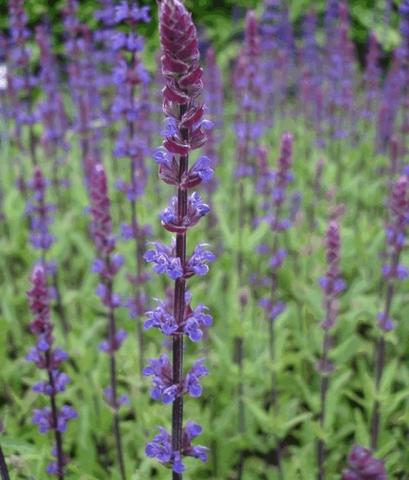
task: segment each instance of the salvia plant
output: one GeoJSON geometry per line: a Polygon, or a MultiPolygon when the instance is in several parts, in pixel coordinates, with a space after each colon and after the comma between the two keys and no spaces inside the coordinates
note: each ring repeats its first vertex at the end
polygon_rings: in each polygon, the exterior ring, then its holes
{"type": "Polygon", "coordinates": [[[172,359],[165,354],[158,359],[152,359],[144,371],[144,375],[153,376],[152,398],[172,405],[172,429],[170,433],[161,426],[159,432],[146,447],[146,454],[172,469],[174,480],[181,479],[185,470],[184,457],[192,457],[207,461],[207,448],[191,443],[202,431],[201,426],[193,422],[184,423],[184,396],[199,397],[201,393],[200,379],[208,373],[202,359],[196,360],[188,371],[184,372],[184,349],[185,337],[194,342],[198,342],[213,321],[204,305],[191,306],[191,297],[187,287],[187,280],[196,275],[202,276],[208,272],[208,263],[214,260],[214,256],[203,243],[196,246],[190,256],[187,251],[187,231],[198,223],[201,217],[208,213],[209,207],[203,203],[198,193],[188,193],[191,189],[210,178],[212,174],[208,159],[201,157],[189,168],[189,152],[201,147],[206,140],[209,123],[204,117],[202,70],[200,66],[197,33],[190,14],[179,0],[163,0],[160,4],[159,22],[162,53],[162,71],[165,81],[163,92],[163,111],[165,115],[165,138],[162,148],[156,152],[155,157],[159,167],[159,177],[166,183],[177,188],[176,196],[172,197],[168,206],[161,215],[161,221],[164,228],[176,236],[169,246],[155,242],[144,258],[153,264],[154,270],[160,274],[167,274],[174,282],[173,306],[159,300],[156,308],[149,312],[145,328],[158,328],[163,334],[172,337],[172,359]]]}
{"type": "Polygon", "coordinates": [[[123,257],[115,252],[115,246],[116,242],[113,233],[110,199],[108,193],[108,185],[106,173],[102,164],[96,164],[90,179],[90,197],[91,233],[97,255],[92,266],[93,272],[97,274],[100,280],[96,292],[106,310],[107,322],[107,337],[99,346],[100,350],[109,357],[109,386],[104,389],[104,397],[107,404],[113,411],[113,432],[115,441],[118,466],[122,480],[126,479],[126,475],[120,427],[120,408],[128,402],[128,395],[118,395],[118,379],[116,355],[127,336],[126,330],[117,328],[116,311],[121,304],[120,296],[114,291],[114,283],[115,277],[123,264],[123,257]]]}
{"type": "Polygon", "coordinates": [[[386,262],[382,268],[382,273],[385,280],[385,296],[383,309],[378,315],[379,336],[377,342],[375,360],[375,382],[376,398],[373,407],[371,423],[371,446],[374,450],[378,447],[381,406],[379,399],[382,377],[385,367],[386,343],[387,333],[395,329],[395,325],[392,316],[392,304],[396,286],[396,282],[408,278],[409,272],[408,268],[401,263],[401,258],[402,252],[405,246],[408,218],[409,204],[408,194],[409,180],[407,176],[401,176],[393,186],[390,196],[389,207],[390,212],[389,219],[386,229],[387,255],[386,262]]]}
{"type": "Polygon", "coordinates": [[[90,478],[255,479],[384,480],[409,478],[406,414],[409,386],[405,288],[408,282],[406,240],[409,210],[408,150],[409,112],[409,0],[373,2],[337,0],[294,2],[263,0],[251,11],[234,1],[233,20],[209,2],[158,0],[159,36],[147,1],[123,0],[36,2],[8,0],[0,38],[0,277],[2,292],[0,303],[0,478],[90,478]],[[215,257],[212,248],[217,248],[217,266],[203,282],[215,257]],[[201,36],[185,6],[191,5],[201,36]],[[29,310],[25,292],[30,273],[29,310]],[[150,268],[161,276],[151,282],[150,268]],[[162,136],[162,147],[151,149],[162,136]]]}
{"type": "Polygon", "coordinates": [[[27,127],[28,133],[28,141],[30,158],[33,164],[37,164],[36,145],[36,140],[34,132],[34,125],[36,121],[36,116],[33,107],[33,88],[37,85],[38,79],[32,72],[30,61],[31,59],[31,51],[28,46],[28,40],[30,36],[30,32],[27,27],[27,16],[24,9],[24,4],[23,0],[9,0],[9,22],[11,42],[10,64],[13,68],[13,77],[14,87],[18,93],[17,96],[18,108],[16,120],[22,127],[27,127]]]}
{"type": "MultiPolygon", "coordinates": [[[[321,377],[320,384],[320,406],[319,421],[321,427],[324,431],[325,425],[327,402],[327,396],[330,376],[334,369],[334,366],[330,358],[330,350],[333,342],[331,332],[335,326],[338,314],[338,295],[345,289],[346,285],[341,275],[339,263],[341,242],[338,220],[334,219],[330,221],[326,234],[326,253],[328,268],[325,275],[318,280],[323,291],[325,316],[320,325],[323,331],[323,339],[321,356],[317,364],[317,370],[321,377]]],[[[325,469],[325,443],[321,438],[317,444],[318,479],[322,480],[326,478],[325,469]]]]}
{"type": "Polygon", "coordinates": [[[75,109],[75,114],[72,127],[79,139],[85,184],[89,184],[94,165],[100,161],[100,128],[96,128],[102,116],[96,79],[96,65],[94,61],[93,42],[93,36],[89,27],[78,20],[78,3],[74,0],[66,0],[64,9],[65,45],[65,51],[69,62],[67,66],[69,79],[69,84],[75,109]]]}
{"type": "Polygon", "coordinates": [[[31,194],[26,207],[26,214],[29,221],[30,230],[29,235],[30,245],[39,252],[41,262],[44,267],[51,282],[53,294],[53,299],[55,302],[55,308],[61,322],[64,332],[67,333],[69,328],[58,280],[58,267],[56,262],[50,259],[48,254],[50,249],[55,241],[55,237],[49,228],[53,222],[56,205],[47,201],[47,195],[50,183],[43,173],[41,168],[37,166],[34,170],[32,179],[29,181],[27,186],[31,194]]]}
{"type": "Polygon", "coordinates": [[[64,453],[63,446],[63,435],[67,428],[67,423],[78,416],[75,410],[70,404],[58,405],[58,394],[63,393],[70,382],[69,376],[60,369],[62,363],[68,360],[68,355],[62,350],[54,345],[53,326],[50,314],[50,306],[49,289],[46,270],[43,264],[39,263],[33,269],[31,280],[31,288],[27,294],[33,319],[30,325],[30,330],[36,338],[36,346],[28,352],[26,359],[45,372],[45,379],[33,386],[33,391],[49,398],[48,406],[34,410],[32,420],[37,427],[40,433],[45,434],[49,431],[53,433],[53,445],[52,453],[55,458],[47,467],[47,472],[56,476],[60,479],[64,479],[64,473],[68,458],[64,453]]]}
{"type": "Polygon", "coordinates": [[[140,7],[135,3],[122,2],[115,10],[116,23],[129,26],[130,31],[118,31],[111,34],[112,47],[116,55],[117,59],[113,74],[113,80],[116,86],[116,95],[112,108],[113,117],[122,121],[114,153],[121,161],[127,161],[128,179],[121,178],[117,179],[117,187],[127,199],[130,205],[130,221],[121,225],[123,240],[134,242],[136,273],[127,275],[133,291],[127,303],[131,318],[137,319],[140,361],[140,368],[143,369],[144,359],[143,330],[140,320],[146,309],[146,295],[144,287],[149,278],[143,268],[145,262],[143,258],[145,244],[150,231],[149,225],[143,225],[138,218],[137,204],[144,194],[148,178],[148,171],[146,163],[146,156],[150,153],[149,136],[149,120],[146,113],[149,106],[143,94],[150,79],[140,57],[143,46],[143,38],[136,33],[136,25],[150,21],[149,7],[140,7]]]}
{"type": "Polygon", "coordinates": [[[65,108],[64,101],[59,85],[60,84],[58,66],[52,50],[52,46],[50,40],[50,35],[45,26],[38,26],[36,33],[36,40],[40,50],[40,56],[41,70],[39,78],[39,82],[45,94],[45,98],[40,104],[38,108],[38,117],[42,124],[44,129],[40,140],[43,147],[45,155],[52,160],[52,175],[53,185],[58,193],[60,187],[67,186],[68,180],[62,171],[62,168],[66,162],[69,145],[66,138],[68,127],[68,119],[65,108]]]}

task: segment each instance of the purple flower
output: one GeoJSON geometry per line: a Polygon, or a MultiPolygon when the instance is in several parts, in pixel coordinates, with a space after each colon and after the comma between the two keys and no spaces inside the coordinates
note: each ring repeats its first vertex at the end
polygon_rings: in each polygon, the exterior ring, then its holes
{"type": "Polygon", "coordinates": [[[174,317],[173,314],[169,313],[164,302],[157,300],[158,306],[153,310],[146,312],[148,319],[144,324],[144,328],[147,330],[151,328],[157,328],[161,330],[163,334],[167,335],[171,335],[178,331],[178,326],[174,317]]]}
{"type": "Polygon", "coordinates": [[[387,480],[388,477],[385,469],[384,462],[375,458],[371,451],[359,445],[354,445],[348,457],[348,468],[342,472],[342,480],[387,480]]]}
{"type": "Polygon", "coordinates": [[[185,322],[184,331],[191,341],[196,342],[201,340],[205,331],[212,325],[213,321],[212,317],[207,313],[208,311],[207,307],[201,304],[200,304],[193,310],[189,309],[190,311],[187,316],[185,322]]]}
{"type": "Polygon", "coordinates": [[[149,262],[154,264],[153,269],[156,273],[161,274],[167,274],[171,279],[175,280],[183,276],[183,272],[181,264],[180,259],[174,256],[174,249],[166,246],[158,242],[153,242],[152,244],[155,250],[150,250],[145,253],[144,257],[145,261],[149,262]]]}
{"type": "Polygon", "coordinates": [[[151,458],[155,458],[161,463],[171,468],[175,473],[183,473],[185,468],[182,460],[182,456],[188,456],[199,459],[203,462],[207,462],[207,448],[200,446],[193,446],[191,441],[201,434],[202,429],[199,425],[189,421],[184,428],[182,439],[182,447],[181,451],[173,451],[171,444],[171,436],[164,428],[160,427],[159,432],[150,443],[148,443],[145,449],[146,455],[151,458]]]}
{"type": "Polygon", "coordinates": [[[184,383],[184,388],[190,396],[196,398],[201,396],[202,392],[202,387],[200,383],[200,378],[209,374],[208,369],[204,365],[204,359],[199,359],[201,360],[197,360],[189,372],[186,376],[184,383]]]}
{"type": "Polygon", "coordinates": [[[182,389],[181,385],[175,385],[172,381],[172,367],[167,355],[163,354],[159,359],[151,359],[149,365],[144,369],[143,374],[146,376],[153,376],[153,387],[151,391],[151,397],[155,400],[162,401],[165,405],[174,402],[175,398],[182,393],[182,389]]]}
{"type": "Polygon", "coordinates": [[[111,343],[109,340],[104,340],[99,346],[100,350],[106,353],[111,354],[116,351],[119,350],[122,344],[126,339],[128,335],[126,331],[122,329],[121,329],[116,332],[114,339],[111,343]]]}
{"type": "Polygon", "coordinates": [[[194,251],[189,260],[187,264],[187,270],[186,274],[191,275],[195,274],[201,276],[206,275],[209,271],[208,263],[213,262],[216,258],[214,254],[206,249],[207,245],[205,244],[200,244],[195,247],[194,251]]]}
{"type": "Polygon", "coordinates": [[[168,208],[162,212],[161,216],[162,224],[168,231],[176,233],[183,233],[188,229],[196,225],[202,217],[209,213],[209,206],[201,201],[200,195],[195,191],[188,199],[187,210],[186,214],[183,218],[179,218],[178,213],[178,201],[177,197],[173,197],[170,201],[168,208]]]}

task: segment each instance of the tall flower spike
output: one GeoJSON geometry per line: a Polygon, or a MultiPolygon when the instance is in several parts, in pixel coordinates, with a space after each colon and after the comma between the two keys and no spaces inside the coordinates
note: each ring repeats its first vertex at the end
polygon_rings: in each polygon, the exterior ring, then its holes
{"type": "Polygon", "coordinates": [[[31,56],[31,52],[27,45],[30,33],[27,27],[28,19],[24,9],[24,0],[9,0],[10,44],[11,51],[9,57],[11,74],[13,78],[13,84],[17,94],[18,108],[16,111],[16,123],[28,131],[28,149],[32,164],[37,166],[37,141],[34,130],[34,125],[37,119],[33,106],[33,88],[38,84],[38,78],[32,73],[30,64],[31,56]]]}
{"type": "Polygon", "coordinates": [[[32,288],[27,294],[33,318],[29,328],[36,339],[36,346],[30,350],[26,358],[30,362],[34,363],[36,367],[45,371],[47,375],[47,379],[34,385],[32,390],[49,398],[50,406],[35,410],[32,419],[33,423],[37,425],[40,433],[46,433],[53,430],[55,446],[52,453],[56,459],[47,466],[47,473],[57,476],[60,480],[64,480],[64,469],[69,459],[63,454],[63,434],[66,430],[68,422],[77,417],[76,411],[68,404],[58,409],[57,402],[57,394],[65,391],[66,385],[70,383],[70,378],[64,373],[60,371],[60,365],[68,359],[68,355],[60,349],[54,347],[53,326],[50,315],[49,294],[46,271],[43,265],[36,265],[33,270],[31,280],[32,288]]]}
{"type": "Polygon", "coordinates": [[[121,120],[122,124],[119,133],[114,154],[117,158],[126,160],[129,165],[129,179],[117,179],[117,187],[130,203],[130,210],[131,214],[128,222],[122,225],[122,236],[124,240],[131,240],[134,244],[134,268],[135,274],[128,274],[132,293],[126,303],[129,309],[129,316],[137,321],[140,373],[144,365],[144,350],[142,320],[146,305],[147,297],[144,286],[150,278],[144,270],[143,250],[150,232],[150,226],[141,224],[138,217],[138,202],[144,194],[148,178],[147,157],[151,149],[150,140],[151,132],[149,116],[150,108],[146,93],[149,89],[150,79],[140,57],[144,46],[143,37],[137,35],[136,30],[138,24],[150,21],[149,7],[139,7],[137,3],[130,4],[126,1],[115,7],[115,23],[121,26],[121,31],[114,32],[111,36],[111,40],[116,59],[116,64],[113,74],[113,79],[116,86],[116,95],[112,108],[113,118],[121,120]]]}
{"type": "Polygon", "coordinates": [[[176,234],[176,240],[170,248],[155,242],[153,250],[147,252],[145,259],[154,264],[154,270],[158,273],[166,273],[174,280],[173,311],[169,311],[165,303],[160,301],[157,310],[149,312],[145,328],[155,327],[172,337],[172,363],[164,356],[152,361],[144,373],[153,377],[152,396],[166,403],[172,403],[172,431],[170,435],[164,428],[146,447],[146,455],[157,460],[172,470],[173,480],[181,480],[185,468],[183,457],[190,456],[206,462],[207,455],[205,447],[191,446],[192,439],[201,433],[201,427],[189,422],[183,428],[183,405],[185,393],[197,398],[202,390],[197,378],[208,374],[201,360],[184,376],[183,368],[184,335],[197,342],[201,337],[203,330],[212,323],[204,308],[192,310],[186,284],[188,279],[196,275],[205,275],[208,270],[207,262],[212,261],[215,257],[200,243],[188,258],[186,248],[187,230],[194,226],[209,209],[195,192],[188,196],[188,190],[211,178],[212,171],[208,163],[201,158],[189,170],[189,154],[192,150],[200,148],[206,141],[210,124],[204,117],[202,70],[199,63],[198,36],[190,14],[179,0],[161,0],[159,7],[159,23],[162,52],[162,72],[165,82],[163,93],[163,111],[166,116],[163,145],[155,154],[155,159],[159,166],[159,176],[164,182],[177,188],[177,193],[161,216],[162,224],[167,230],[176,234]]]}
{"type": "Polygon", "coordinates": [[[55,205],[47,202],[47,193],[49,185],[49,181],[45,178],[41,169],[37,166],[34,170],[33,176],[28,185],[32,193],[32,198],[27,202],[26,212],[30,222],[30,242],[32,246],[40,252],[41,263],[46,269],[52,280],[52,287],[55,293],[56,309],[65,333],[68,333],[69,328],[58,280],[58,274],[57,263],[49,260],[47,255],[55,240],[50,230],[50,226],[54,219],[55,205]]]}
{"type": "Polygon", "coordinates": [[[58,187],[66,185],[66,179],[61,177],[60,171],[62,166],[66,160],[66,153],[69,148],[69,145],[66,139],[66,134],[68,127],[68,120],[59,86],[58,65],[53,53],[50,38],[50,34],[44,26],[38,26],[36,30],[36,40],[40,50],[40,62],[41,66],[40,79],[41,85],[47,97],[41,103],[38,108],[39,116],[44,126],[44,130],[41,138],[41,142],[47,157],[51,158],[53,162],[52,170],[53,174],[52,178],[54,186],[58,191],[58,187]]]}
{"type": "Polygon", "coordinates": [[[122,257],[114,253],[115,249],[115,241],[112,230],[111,207],[108,191],[108,184],[105,170],[102,164],[97,164],[90,178],[90,195],[91,207],[90,211],[92,219],[91,232],[95,244],[96,256],[93,265],[93,272],[98,274],[100,281],[96,292],[107,311],[107,339],[100,344],[100,350],[109,356],[110,368],[110,385],[104,391],[105,400],[113,412],[113,426],[118,464],[122,480],[126,479],[125,465],[123,455],[119,410],[127,401],[127,396],[118,396],[117,373],[116,354],[127,335],[124,330],[117,330],[115,310],[121,305],[120,297],[114,293],[114,280],[123,263],[122,257]]]}
{"type": "MultiPolygon", "coordinates": [[[[291,171],[292,163],[293,138],[290,133],[285,133],[281,140],[281,149],[276,170],[272,171],[268,166],[267,159],[267,151],[260,150],[260,164],[259,189],[261,200],[261,209],[264,214],[263,220],[267,222],[270,227],[268,243],[259,245],[258,252],[262,257],[267,256],[268,274],[263,278],[259,280],[260,285],[268,287],[268,294],[260,300],[260,305],[264,310],[268,328],[270,363],[276,363],[275,351],[275,326],[277,318],[282,314],[286,307],[285,303],[278,298],[278,274],[287,256],[287,251],[283,245],[283,234],[291,225],[290,215],[291,211],[291,201],[288,197],[288,188],[293,176],[291,171]]],[[[279,402],[276,376],[274,371],[271,377],[272,402],[277,415],[279,402]]],[[[281,450],[280,441],[278,437],[275,452],[275,461],[280,476],[282,476],[281,465],[281,450]]]]}
{"type": "Polygon", "coordinates": [[[262,81],[260,67],[260,38],[258,32],[258,21],[254,11],[249,11],[246,16],[245,40],[236,63],[233,74],[234,88],[238,106],[237,110],[235,126],[237,141],[237,159],[238,165],[236,171],[237,177],[244,177],[254,175],[256,171],[256,158],[261,136],[263,132],[262,115],[263,108],[262,81]]]}
{"type": "MultiPolygon", "coordinates": [[[[386,228],[387,258],[387,262],[382,268],[382,273],[384,277],[386,285],[386,289],[383,309],[378,315],[378,324],[380,331],[380,336],[376,345],[375,376],[375,389],[378,394],[385,366],[385,358],[386,340],[385,336],[389,331],[393,330],[395,326],[391,316],[392,305],[395,292],[395,285],[397,281],[408,278],[409,272],[408,268],[400,263],[401,256],[406,242],[409,208],[409,178],[406,176],[401,176],[396,182],[392,189],[389,202],[390,216],[389,223],[386,228]]],[[[371,423],[371,449],[376,450],[378,446],[381,406],[377,394],[373,407],[371,423]]]]}
{"type": "Polygon", "coordinates": [[[89,27],[78,20],[78,4],[76,0],[66,0],[64,11],[64,23],[66,36],[65,43],[65,50],[68,61],[68,69],[69,83],[76,112],[74,119],[73,129],[78,135],[81,153],[81,157],[85,182],[88,187],[94,166],[100,162],[99,140],[101,135],[100,129],[95,126],[101,123],[102,112],[100,110],[101,103],[99,97],[99,91],[97,87],[96,75],[97,71],[95,61],[93,36],[89,27]]]}
{"type": "MultiPolygon", "coordinates": [[[[341,292],[345,289],[345,283],[341,276],[339,264],[340,252],[340,235],[338,222],[335,219],[330,221],[326,234],[326,243],[327,263],[328,267],[326,275],[320,278],[319,282],[323,291],[324,301],[325,319],[321,324],[324,334],[322,348],[322,355],[317,366],[317,370],[321,377],[320,390],[320,397],[321,401],[319,419],[321,428],[324,428],[325,420],[326,402],[329,383],[329,376],[333,370],[333,366],[329,358],[331,342],[330,331],[335,325],[336,320],[338,313],[338,302],[337,298],[341,292]]],[[[325,442],[320,438],[317,443],[317,453],[318,475],[319,480],[324,480],[325,476],[325,442]]]]}

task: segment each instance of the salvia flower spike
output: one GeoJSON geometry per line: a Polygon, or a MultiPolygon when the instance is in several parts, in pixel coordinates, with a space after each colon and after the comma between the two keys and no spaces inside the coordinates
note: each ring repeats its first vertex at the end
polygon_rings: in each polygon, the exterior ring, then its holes
{"type": "MultiPolygon", "coordinates": [[[[326,407],[326,402],[329,383],[329,376],[333,370],[333,366],[329,358],[331,339],[330,332],[335,325],[338,313],[338,297],[345,288],[346,284],[341,275],[339,264],[341,240],[338,222],[336,219],[332,219],[329,224],[326,234],[326,242],[327,262],[328,268],[325,275],[318,280],[323,291],[325,316],[324,321],[320,324],[324,332],[322,351],[322,355],[317,366],[317,370],[321,376],[320,395],[320,412],[319,419],[321,428],[324,428],[326,407]]],[[[324,441],[320,439],[317,444],[318,479],[324,480],[325,476],[325,446],[324,441]]]]}
{"type": "Polygon", "coordinates": [[[146,307],[146,297],[144,285],[150,278],[144,270],[143,250],[150,231],[149,225],[142,225],[138,218],[137,203],[144,194],[149,172],[146,167],[146,158],[150,151],[149,140],[150,136],[149,105],[143,94],[148,88],[149,76],[143,65],[140,57],[144,39],[136,34],[136,27],[139,23],[150,21],[149,11],[148,7],[140,7],[135,3],[131,6],[124,2],[116,8],[115,22],[122,26],[127,24],[132,30],[116,32],[112,35],[111,41],[117,57],[117,62],[113,74],[113,79],[117,89],[116,96],[112,108],[113,116],[122,120],[123,126],[120,131],[114,154],[119,158],[126,158],[129,163],[129,179],[117,179],[117,187],[129,201],[131,215],[130,222],[122,225],[122,236],[124,240],[132,240],[134,244],[136,271],[135,275],[128,275],[132,290],[132,295],[126,303],[128,307],[130,317],[136,319],[137,323],[139,350],[140,372],[143,368],[144,360],[143,330],[141,321],[146,307]]]}
{"type": "Polygon", "coordinates": [[[51,430],[54,435],[54,442],[53,455],[56,459],[48,465],[47,472],[56,476],[60,479],[64,479],[64,469],[69,459],[63,454],[63,434],[66,430],[68,422],[77,417],[76,411],[69,405],[65,405],[59,408],[57,404],[57,395],[65,390],[70,381],[69,376],[59,369],[61,364],[68,359],[68,355],[60,349],[54,346],[53,326],[50,315],[50,307],[49,290],[46,270],[42,264],[37,264],[33,270],[31,280],[31,289],[28,293],[29,304],[33,317],[30,327],[32,333],[36,338],[36,346],[30,350],[26,358],[30,362],[34,363],[36,367],[46,372],[47,379],[38,383],[33,386],[33,391],[49,397],[49,406],[34,410],[32,421],[38,428],[40,433],[46,433],[51,430]]]}
{"type": "MultiPolygon", "coordinates": [[[[405,246],[406,240],[409,209],[409,178],[406,176],[401,176],[396,182],[392,189],[389,202],[390,218],[389,223],[386,228],[387,256],[387,261],[382,268],[382,272],[386,285],[386,290],[383,310],[378,315],[378,324],[380,331],[380,336],[376,348],[375,373],[375,384],[377,393],[379,390],[385,364],[386,334],[395,328],[391,315],[392,304],[395,291],[396,282],[408,278],[409,273],[409,269],[400,262],[402,252],[405,246]]],[[[378,441],[380,418],[380,404],[378,400],[375,400],[372,413],[371,432],[371,449],[376,450],[378,445],[378,441]]]]}
{"type": "Polygon", "coordinates": [[[55,299],[55,308],[60,320],[65,334],[67,334],[69,328],[58,280],[58,267],[56,261],[49,261],[47,255],[55,240],[54,235],[50,232],[50,227],[54,219],[55,205],[48,202],[47,197],[48,188],[50,183],[45,177],[40,167],[38,165],[34,170],[32,179],[28,182],[28,186],[32,193],[31,199],[27,202],[26,213],[30,223],[30,242],[33,248],[39,251],[42,264],[46,269],[51,281],[55,299]]]}
{"type": "Polygon", "coordinates": [[[204,447],[192,445],[192,440],[201,433],[202,427],[189,421],[183,427],[183,409],[184,395],[199,397],[202,391],[200,379],[208,374],[202,359],[196,361],[188,372],[183,372],[184,336],[197,343],[212,321],[204,305],[191,308],[191,297],[187,290],[187,279],[197,275],[202,276],[208,272],[208,263],[215,259],[205,244],[198,244],[192,253],[188,256],[186,239],[188,230],[197,224],[210,210],[197,193],[188,194],[188,190],[211,178],[213,173],[208,160],[201,157],[189,169],[189,152],[201,147],[206,141],[210,123],[204,117],[202,70],[200,66],[197,33],[190,14],[179,0],[163,0],[160,4],[159,22],[162,53],[162,71],[165,82],[163,93],[163,111],[165,115],[164,143],[154,156],[159,168],[159,177],[166,183],[176,187],[177,192],[161,216],[162,225],[168,231],[175,234],[176,238],[169,247],[155,242],[144,258],[153,264],[154,271],[168,275],[174,282],[173,309],[165,302],[158,301],[157,309],[149,312],[145,328],[157,328],[172,339],[172,360],[163,354],[159,359],[152,359],[144,371],[145,375],[153,376],[152,398],[172,404],[172,432],[168,433],[163,427],[146,448],[146,456],[154,458],[171,469],[173,480],[181,480],[185,470],[184,457],[193,457],[206,462],[208,450],[204,447]]]}
{"type": "Polygon", "coordinates": [[[113,414],[113,428],[116,447],[117,459],[122,480],[126,479],[125,465],[123,454],[119,412],[121,407],[128,402],[126,395],[119,396],[118,392],[116,354],[127,336],[126,331],[117,329],[115,311],[121,304],[121,299],[114,291],[114,280],[123,263],[123,258],[115,252],[115,239],[113,235],[110,199],[108,193],[108,185],[106,173],[102,164],[94,165],[94,171],[90,178],[90,196],[91,206],[90,211],[92,220],[91,233],[95,245],[96,255],[92,269],[99,277],[100,281],[96,292],[107,312],[108,323],[107,328],[107,339],[100,344],[100,350],[108,355],[110,362],[110,384],[104,391],[105,402],[111,407],[113,414]]]}
{"type": "Polygon", "coordinates": [[[33,107],[33,89],[38,84],[38,78],[32,73],[30,64],[31,58],[31,52],[28,46],[28,42],[30,33],[27,27],[28,19],[24,7],[24,0],[9,0],[10,40],[11,51],[9,58],[13,79],[13,83],[16,90],[18,107],[16,111],[16,123],[24,129],[28,131],[29,152],[31,160],[33,166],[37,165],[38,161],[37,156],[37,141],[34,130],[34,126],[37,120],[37,116],[33,107]]]}

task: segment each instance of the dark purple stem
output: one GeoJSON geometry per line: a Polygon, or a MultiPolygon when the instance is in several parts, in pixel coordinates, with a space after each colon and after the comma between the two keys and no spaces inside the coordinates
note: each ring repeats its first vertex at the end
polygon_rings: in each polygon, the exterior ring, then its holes
{"type": "MultiPolygon", "coordinates": [[[[380,419],[380,403],[377,397],[379,393],[380,385],[385,364],[385,350],[386,344],[383,332],[376,345],[375,360],[375,390],[376,398],[374,402],[371,423],[371,446],[372,450],[376,450],[378,446],[378,442],[380,419]]],[[[385,317],[389,316],[394,292],[394,286],[392,281],[388,281],[385,302],[385,317]]],[[[395,266],[399,264],[400,252],[394,255],[393,263],[395,266]]]]}
{"type": "Polygon", "coordinates": [[[69,327],[62,299],[61,291],[60,291],[58,279],[58,273],[54,271],[53,278],[53,285],[55,289],[56,299],[56,301],[55,310],[61,321],[61,322],[63,329],[65,335],[67,335],[69,331],[69,327]]]}
{"type": "MultiPolygon", "coordinates": [[[[115,353],[115,349],[111,347],[110,358],[110,380],[112,396],[112,406],[114,410],[113,419],[113,430],[116,447],[117,459],[119,466],[121,478],[122,480],[126,480],[126,474],[124,460],[120,427],[120,422],[118,409],[117,386],[117,374],[115,353]]],[[[111,304],[108,311],[108,336],[110,345],[113,346],[116,340],[116,325],[114,309],[111,304]]],[[[106,285],[108,292],[108,298],[112,298],[113,290],[113,282],[111,278],[106,280],[106,285]]],[[[106,262],[109,271],[110,263],[110,257],[107,255],[106,262]]]]}
{"type": "MultiPolygon", "coordinates": [[[[141,278],[142,270],[142,266],[144,263],[143,254],[144,254],[139,236],[136,206],[136,201],[132,195],[131,204],[131,222],[133,235],[133,239],[135,243],[135,255],[137,278],[137,282],[141,278]]],[[[142,323],[140,318],[137,318],[137,330],[139,349],[139,354],[140,374],[142,374],[145,363],[144,354],[144,340],[142,323]]],[[[133,157],[131,158],[130,169],[132,192],[136,192],[135,166],[133,157]]],[[[140,285],[138,289],[135,281],[134,292],[134,297],[138,314],[139,314],[141,308],[140,301],[140,285]]],[[[134,124],[131,120],[128,125],[129,129],[129,136],[132,141],[135,131],[134,124]]],[[[130,100],[132,104],[132,110],[134,107],[134,86],[131,87],[130,100]]],[[[136,63],[137,58],[134,54],[133,63],[136,63]]]]}
{"type": "MultiPolygon", "coordinates": [[[[325,422],[326,412],[326,403],[327,395],[329,384],[329,378],[327,373],[321,373],[320,390],[320,406],[319,421],[322,432],[323,431],[325,422]]],[[[320,438],[317,444],[317,453],[318,473],[317,480],[325,480],[325,457],[326,459],[325,445],[324,441],[320,438]]],[[[323,345],[322,366],[326,371],[328,362],[328,355],[329,345],[330,339],[328,330],[325,330],[323,345]]]]}
{"type": "MultiPolygon", "coordinates": [[[[179,395],[173,403],[172,412],[172,447],[174,451],[181,451],[182,447],[183,425],[183,396],[179,395]]],[[[178,385],[182,382],[183,374],[183,359],[184,339],[183,334],[173,336],[173,350],[172,354],[173,360],[173,376],[172,383],[178,385]]],[[[174,299],[174,316],[178,325],[182,325],[184,320],[186,284],[186,280],[182,277],[175,280],[174,299]]],[[[176,257],[180,259],[183,271],[186,261],[186,233],[181,233],[176,235],[176,257]]],[[[178,187],[178,218],[183,219],[187,214],[187,190],[178,187]]],[[[179,182],[188,170],[189,156],[180,156],[179,165],[179,182]]],[[[172,480],[182,480],[182,475],[173,471],[172,476],[172,480]]],[[[187,141],[188,133],[185,129],[181,129],[181,137],[187,141]]],[[[186,106],[180,106],[180,120],[186,110],[186,106]]]]}
{"type": "Polygon", "coordinates": [[[64,480],[64,458],[62,444],[62,437],[61,433],[58,429],[58,411],[56,403],[56,393],[54,378],[52,374],[50,356],[48,351],[46,354],[46,359],[48,367],[48,377],[51,390],[50,400],[51,410],[55,440],[55,444],[57,464],[58,469],[57,476],[59,480],[64,480]]]}
{"type": "Polygon", "coordinates": [[[0,444],[0,470],[1,480],[10,480],[10,478],[7,465],[5,459],[3,451],[0,444]]]}

